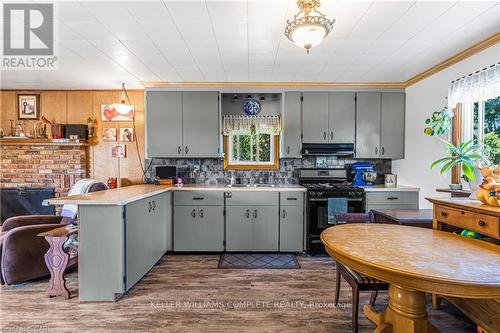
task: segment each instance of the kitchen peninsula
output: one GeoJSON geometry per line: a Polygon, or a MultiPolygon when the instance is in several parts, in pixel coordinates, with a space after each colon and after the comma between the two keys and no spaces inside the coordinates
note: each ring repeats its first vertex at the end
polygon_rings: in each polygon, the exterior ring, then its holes
{"type": "Polygon", "coordinates": [[[264,185],[227,187],[223,185],[188,185],[181,187],[143,184],[103,191],[46,200],[48,205],[78,204],[79,236],[79,297],[81,302],[104,301],[115,301],[137,283],[167,251],[188,252],[201,251],[205,252],[240,251],[302,252],[304,248],[304,202],[305,188],[297,185],[282,185],[278,186],[264,185]],[[229,224],[225,219],[226,215],[231,217],[229,224]]]}

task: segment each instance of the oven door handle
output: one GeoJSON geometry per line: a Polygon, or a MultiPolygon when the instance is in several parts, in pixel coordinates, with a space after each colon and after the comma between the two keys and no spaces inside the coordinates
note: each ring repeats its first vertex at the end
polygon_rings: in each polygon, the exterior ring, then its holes
{"type": "MultiPolygon", "coordinates": [[[[310,198],[309,201],[312,202],[327,202],[328,200],[328,198],[310,198]]],[[[361,202],[364,200],[361,198],[348,198],[347,202],[361,202]]]]}

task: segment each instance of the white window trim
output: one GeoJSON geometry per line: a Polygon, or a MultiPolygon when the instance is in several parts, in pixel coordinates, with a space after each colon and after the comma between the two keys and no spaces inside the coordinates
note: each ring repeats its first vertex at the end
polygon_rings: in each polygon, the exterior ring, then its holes
{"type": "MultiPolygon", "coordinates": [[[[245,133],[240,131],[234,134],[230,133],[228,136],[228,163],[231,165],[249,165],[262,166],[274,165],[276,151],[275,150],[275,142],[276,138],[275,135],[268,133],[270,136],[270,161],[243,161],[235,160],[233,156],[234,141],[233,139],[234,135],[251,135],[251,132],[245,133]]],[[[259,155],[259,139],[257,135],[257,149],[256,154],[259,155]]],[[[265,131],[260,133],[266,133],[265,131]]],[[[239,152],[239,147],[238,150],[239,152]]]]}

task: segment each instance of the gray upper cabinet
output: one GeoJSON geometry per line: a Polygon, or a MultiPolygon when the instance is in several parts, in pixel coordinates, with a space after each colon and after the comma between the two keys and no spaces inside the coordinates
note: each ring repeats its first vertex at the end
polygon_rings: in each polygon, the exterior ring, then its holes
{"type": "Polygon", "coordinates": [[[355,93],[353,92],[336,92],[330,93],[329,122],[329,142],[334,143],[355,143],[355,137],[355,93]]]}
{"type": "Polygon", "coordinates": [[[147,142],[147,157],[199,157],[214,158],[219,157],[219,139],[220,135],[219,124],[219,92],[180,92],[158,91],[146,91],[147,142]]]}
{"type": "Polygon", "coordinates": [[[357,93],[356,142],[356,158],[373,158],[396,159],[404,158],[405,124],[405,93],[393,93],[363,92],[357,93]]]}
{"type": "Polygon", "coordinates": [[[380,132],[380,120],[381,115],[380,111],[381,101],[381,94],[377,92],[362,92],[357,94],[356,126],[356,158],[379,158],[380,132]]]}
{"type": "Polygon", "coordinates": [[[329,138],[328,134],[329,130],[328,126],[329,108],[329,93],[325,92],[303,92],[302,115],[303,135],[302,142],[307,143],[327,143],[329,138]]]}
{"type": "Polygon", "coordinates": [[[281,147],[281,158],[301,158],[301,137],[302,133],[301,122],[301,92],[286,92],[284,95],[283,124],[281,147]]]}
{"type": "Polygon", "coordinates": [[[404,158],[405,130],[405,93],[381,93],[381,132],[380,157],[390,159],[400,159],[404,158]]]}
{"type": "Polygon", "coordinates": [[[219,156],[219,92],[182,92],[183,110],[183,152],[185,157],[201,157],[214,158],[219,156]]]}
{"type": "Polygon", "coordinates": [[[182,157],[182,92],[146,91],[147,133],[147,157],[182,157]]]}

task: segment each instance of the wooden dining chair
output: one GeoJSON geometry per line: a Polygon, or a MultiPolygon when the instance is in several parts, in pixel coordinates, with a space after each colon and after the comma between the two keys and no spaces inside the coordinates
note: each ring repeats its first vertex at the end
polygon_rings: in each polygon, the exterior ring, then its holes
{"type": "MultiPolygon", "coordinates": [[[[353,300],[352,301],[352,333],[358,333],[358,318],[359,296],[359,291],[372,291],[370,298],[370,305],[374,306],[379,290],[388,290],[389,284],[384,282],[357,272],[338,262],[336,262],[336,276],[335,299],[334,298],[335,305],[338,305],[340,290],[340,277],[342,276],[348,283],[351,287],[353,300]]],[[[370,213],[341,213],[336,215],[336,221],[341,221],[337,224],[350,223],[368,223],[373,222],[373,215],[370,213]]]]}

